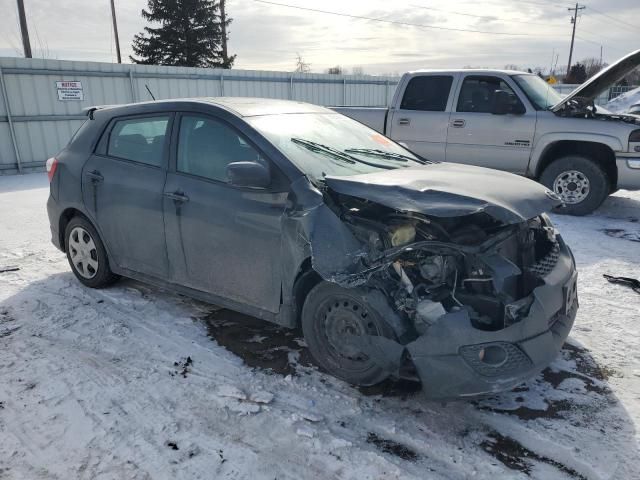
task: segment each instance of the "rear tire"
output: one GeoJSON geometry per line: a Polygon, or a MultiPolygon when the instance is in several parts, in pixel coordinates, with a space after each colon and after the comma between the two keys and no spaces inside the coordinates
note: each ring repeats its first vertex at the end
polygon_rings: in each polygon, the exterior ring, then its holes
{"type": "Polygon", "coordinates": [[[307,296],[302,310],[301,319],[303,334],[312,356],[316,363],[329,373],[352,384],[366,386],[377,384],[389,377],[389,373],[365,354],[359,351],[357,347],[344,341],[344,335],[374,335],[394,338],[392,329],[382,316],[365,303],[360,289],[347,289],[329,282],[321,282],[312,289],[307,296]]]}
{"type": "Polygon", "coordinates": [[[84,217],[76,216],[71,219],[65,228],[65,248],[70,266],[77,279],[86,286],[92,288],[103,288],[112,284],[119,279],[119,276],[113,273],[110,268],[105,247],[94,227],[84,217]]]}
{"type": "Polygon", "coordinates": [[[545,168],[540,177],[540,182],[552,191],[561,197],[566,206],[557,209],[557,213],[579,216],[589,214],[598,208],[610,193],[610,182],[606,173],[596,162],[589,158],[581,155],[568,155],[555,160],[545,168]]]}

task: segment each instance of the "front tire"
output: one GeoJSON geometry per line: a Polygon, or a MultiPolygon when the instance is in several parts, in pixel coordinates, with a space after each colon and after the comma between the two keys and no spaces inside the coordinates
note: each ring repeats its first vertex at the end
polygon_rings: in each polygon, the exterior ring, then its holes
{"type": "Polygon", "coordinates": [[[85,218],[77,216],[70,220],[65,229],[65,245],[68,260],[72,270],[78,280],[86,286],[92,288],[103,288],[115,282],[119,277],[112,272],[109,266],[108,257],[103,243],[94,227],[85,218]]]}
{"type": "Polygon", "coordinates": [[[381,315],[365,303],[360,289],[346,289],[332,283],[323,281],[310,290],[302,310],[301,319],[303,334],[312,356],[316,363],[329,373],[352,384],[366,386],[374,385],[386,379],[389,373],[351,343],[345,340],[346,335],[372,335],[393,338],[393,331],[381,315]]]}
{"type": "Polygon", "coordinates": [[[587,157],[579,155],[569,155],[557,159],[544,169],[540,178],[540,182],[563,199],[565,206],[558,209],[557,213],[581,216],[591,213],[598,208],[610,193],[610,181],[605,171],[594,161],[587,157]]]}

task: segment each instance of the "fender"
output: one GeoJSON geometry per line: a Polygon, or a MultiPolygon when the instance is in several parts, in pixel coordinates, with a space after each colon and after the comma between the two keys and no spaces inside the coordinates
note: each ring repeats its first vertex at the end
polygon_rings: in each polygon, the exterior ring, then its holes
{"type": "Polygon", "coordinates": [[[554,132],[543,135],[536,139],[534,148],[533,148],[527,171],[527,176],[535,178],[539,175],[539,167],[541,159],[543,159],[549,148],[554,144],[560,141],[573,141],[580,142],[599,143],[605,145],[615,152],[623,151],[624,147],[618,137],[612,135],[588,133],[570,132],[554,132]]]}

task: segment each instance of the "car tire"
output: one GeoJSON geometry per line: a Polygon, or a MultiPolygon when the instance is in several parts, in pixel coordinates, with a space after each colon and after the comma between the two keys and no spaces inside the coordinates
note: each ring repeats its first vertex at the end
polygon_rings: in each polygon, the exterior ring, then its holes
{"type": "Polygon", "coordinates": [[[562,214],[566,214],[579,216],[589,214],[598,208],[610,193],[610,182],[606,173],[596,162],[589,158],[581,155],[568,155],[555,160],[545,168],[540,177],[540,182],[561,197],[566,206],[560,207],[555,212],[562,214]]]}
{"type": "Polygon", "coordinates": [[[365,303],[362,289],[346,289],[332,283],[323,281],[311,289],[305,300],[301,315],[302,330],[311,355],[317,364],[327,372],[354,385],[368,386],[377,384],[389,377],[390,373],[377,364],[364,353],[357,351],[357,347],[341,341],[346,333],[384,336],[388,338],[394,338],[392,329],[380,314],[365,303]]]}
{"type": "Polygon", "coordinates": [[[114,283],[120,277],[111,271],[105,247],[97,232],[87,219],[77,216],[70,220],[65,229],[65,248],[70,266],[77,279],[86,286],[92,288],[104,288],[114,283]]]}

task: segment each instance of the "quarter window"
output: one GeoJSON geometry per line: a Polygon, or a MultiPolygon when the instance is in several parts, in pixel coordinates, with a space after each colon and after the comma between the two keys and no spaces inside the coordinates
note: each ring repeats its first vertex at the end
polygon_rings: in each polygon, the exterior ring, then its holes
{"type": "Polygon", "coordinates": [[[154,166],[162,166],[165,139],[169,118],[168,116],[153,116],[155,117],[139,118],[116,121],[109,137],[107,153],[110,156],[126,159],[154,166]]]}
{"type": "Polygon", "coordinates": [[[234,162],[247,161],[265,163],[256,150],[251,146],[231,128],[216,120],[198,116],[183,116],[180,125],[177,161],[177,171],[218,181],[227,182],[227,166],[234,162]]]}
{"type": "Polygon", "coordinates": [[[409,82],[404,93],[400,108],[406,110],[431,111],[441,112],[445,111],[451,88],[453,76],[432,75],[427,76],[420,76],[412,78],[409,82]]]}
{"type": "Polygon", "coordinates": [[[457,112],[492,113],[495,94],[497,90],[505,91],[510,95],[512,111],[524,111],[524,107],[510,86],[503,80],[497,77],[485,76],[467,76],[464,80],[463,84],[461,88],[457,104],[457,112]]]}

